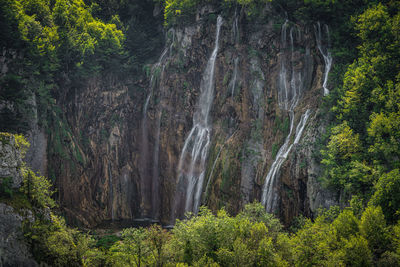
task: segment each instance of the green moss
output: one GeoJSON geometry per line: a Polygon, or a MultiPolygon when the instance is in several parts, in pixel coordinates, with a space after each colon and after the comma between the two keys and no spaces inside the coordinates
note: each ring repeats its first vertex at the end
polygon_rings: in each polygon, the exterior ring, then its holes
{"type": "Polygon", "coordinates": [[[161,67],[159,66],[155,68],[152,75],[153,75],[153,84],[150,85],[154,88],[158,82],[160,78],[161,74],[161,67]]]}
{"type": "Polygon", "coordinates": [[[11,197],[13,196],[12,183],[12,177],[0,177],[0,194],[5,196],[7,197],[11,197]]]}
{"type": "Polygon", "coordinates": [[[273,30],[276,32],[280,32],[283,24],[281,23],[274,23],[273,26],[273,30]]]}
{"type": "Polygon", "coordinates": [[[224,76],[223,83],[224,86],[228,85],[229,82],[231,77],[231,73],[230,72],[226,72],[224,76]]]}
{"type": "Polygon", "coordinates": [[[289,133],[290,121],[288,117],[282,118],[281,118],[278,116],[276,116],[273,131],[273,133],[276,134],[278,130],[285,135],[286,135],[289,133]]]}
{"type": "Polygon", "coordinates": [[[12,136],[12,134],[4,132],[0,132],[0,142],[4,144],[4,145],[9,144],[10,144],[10,136],[12,136]]]}
{"type": "Polygon", "coordinates": [[[275,143],[272,145],[272,149],[271,156],[272,154],[272,159],[276,159],[275,158],[279,149],[279,145],[275,143]]]}
{"type": "Polygon", "coordinates": [[[111,125],[113,126],[120,122],[121,122],[121,118],[117,113],[113,113],[110,120],[111,121],[111,125]]]}
{"type": "Polygon", "coordinates": [[[284,135],[287,135],[289,132],[289,127],[290,122],[288,117],[285,117],[285,118],[282,125],[281,126],[281,130],[284,135]]]}
{"type": "Polygon", "coordinates": [[[217,18],[216,14],[211,13],[211,14],[208,15],[208,21],[212,23],[214,22],[214,24],[217,18]]]}
{"type": "Polygon", "coordinates": [[[108,131],[104,128],[103,128],[100,130],[100,134],[101,140],[106,141],[108,139],[109,135],[108,131]]]}
{"type": "Polygon", "coordinates": [[[150,77],[151,73],[151,66],[149,65],[144,65],[142,69],[144,73],[146,76],[146,77],[150,77]]]}
{"type": "Polygon", "coordinates": [[[273,134],[276,135],[276,134],[279,129],[281,124],[281,120],[279,116],[276,116],[274,121],[273,134]]]}
{"type": "Polygon", "coordinates": [[[185,80],[183,83],[183,87],[185,91],[190,89],[190,85],[188,81],[185,80]]]}
{"type": "Polygon", "coordinates": [[[249,47],[248,50],[248,54],[249,58],[254,58],[258,57],[258,51],[251,47],[249,47]]]}
{"type": "Polygon", "coordinates": [[[84,164],[85,163],[82,155],[78,147],[79,146],[75,146],[75,151],[74,156],[77,161],[82,164],[84,164]]]}
{"type": "Polygon", "coordinates": [[[15,141],[15,148],[18,149],[22,157],[24,157],[28,148],[29,148],[30,144],[22,134],[13,134],[5,132],[0,132],[0,142],[2,142],[4,144],[10,144],[10,142],[13,138],[15,141]]]}
{"type": "Polygon", "coordinates": [[[303,159],[300,164],[299,166],[301,170],[302,169],[303,169],[307,167],[307,161],[304,159],[303,159]]]}
{"type": "Polygon", "coordinates": [[[252,128],[251,135],[252,139],[257,140],[261,140],[263,135],[262,130],[263,132],[263,123],[262,119],[258,118],[252,122],[252,128]]]}

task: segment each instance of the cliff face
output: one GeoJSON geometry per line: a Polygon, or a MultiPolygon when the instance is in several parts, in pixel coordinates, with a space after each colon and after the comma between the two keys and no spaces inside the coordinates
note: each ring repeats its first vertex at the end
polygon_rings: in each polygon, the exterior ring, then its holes
{"type": "MultiPolygon", "coordinates": [[[[38,266],[38,264],[34,261],[28,244],[24,236],[22,225],[24,220],[34,221],[34,217],[32,211],[28,209],[24,209],[16,210],[3,202],[3,197],[0,193],[1,200],[0,205],[0,266],[38,266]]],[[[23,179],[21,170],[23,163],[22,161],[23,153],[21,148],[13,135],[2,133],[0,135],[0,186],[5,187],[9,184],[12,189],[18,189],[21,185],[23,179]]]]}
{"type": "Polygon", "coordinates": [[[248,202],[263,201],[288,224],[294,216],[301,214],[310,216],[320,206],[330,206],[335,199],[322,189],[317,180],[320,170],[314,151],[316,141],[324,129],[318,106],[324,94],[326,63],[320,49],[327,49],[327,30],[318,36],[321,30],[316,25],[301,25],[288,21],[266,8],[264,23],[249,22],[243,12],[222,16],[221,26],[217,28],[217,12],[210,6],[199,11],[195,24],[182,28],[170,29],[166,35],[166,44],[157,63],[148,67],[148,80],[129,82],[129,78],[95,77],[77,90],[72,90],[58,102],[66,116],[65,125],[59,125],[66,133],[50,134],[50,142],[69,147],[63,158],[49,154],[50,173],[56,177],[60,200],[68,217],[87,225],[93,225],[106,220],[137,219],[150,218],[168,225],[175,218],[181,218],[185,211],[197,211],[196,203],[203,204],[215,209],[225,206],[229,212],[236,213],[248,202]]]}

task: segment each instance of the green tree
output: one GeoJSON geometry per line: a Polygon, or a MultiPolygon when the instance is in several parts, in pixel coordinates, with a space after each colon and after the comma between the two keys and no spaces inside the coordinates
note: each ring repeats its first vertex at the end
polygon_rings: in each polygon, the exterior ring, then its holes
{"type": "MultiPolygon", "coordinates": [[[[331,110],[337,115],[336,125],[331,129],[329,141],[325,149],[321,151],[323,157],[322,162],[325,166],[324,179],[330,187],[341,191],[343,200],[347,201],[354,194],[368,200],[379,187],[385,186],[383,182],[376,182],[380,179],[388,179],[386,173],[399,168],[400,164],[398,156],[400,152],[399,133],[400,129],[399,120],[399,75],[400,67],[399,60],[400,56],[399,27],[399,11],[397,5],[389,3],[385,4],[379,3],[368,8],[361,14],[353,18],[354,23],[360,43],[358,47],[359,57],[348,67],[343,80],[343,86],[337,90],[339,97],[336,104],[331,110]]],[[[392,223],[394,221],[392,215],[386,213],[390,211],[385,207],[384,213],[392,223]]],[[[382,196],[382,189],[378,195],[382,196]]]]}
{"type": "Polygon", "coordinates": [[[165,246],[167,242],[168,242],[170,238],[170,234],[159,226],[157,225],[153,225],[147,230],[148,232],[148,241],[152,250],[153,256],[155,260],[155,266],[163,266],[165,262],[165,246]]]}
{"type": "Polygon", "coordinates": [[[150,247],[146,244],[147,234],[146,230],[143,228],[127,228],[122,231],[122,240],[114,244],[110,249],[110,253],[108,258],[107,263],[114,266],[135,266],[139,267],[148,265],[151,261],[150,256],[151,252],[150,247]]]}
{"type": "Polygon", "coordinates": [[[371,203],[376,206],[380,206],[388,221],[388,222],[393,223],[397,221],[399,217],[400,203],[400,197],[398,193],[400,190],[400,174],[399,169],[395,169],[388,173],[382,175],[375,186],[375,192],[371,199],[371,203]]]}
{"type": "Polygon", "coordinates": [[[351,210],[345,209],[345,210],[341,212],[337,218],[332,222],[332,226],[336,235],[337,239],[339,242],[343,239],[348,239],[352,236],[354,236],[359,232],[358,219],[356,218],[351,210]]]}
{"type": "Polygon", "coordinates": [[[369,248],[373,252],[376,257],[378,257],[385,251],[389,249],[390,241],[388,234],[388,230],[386,226],[386,221],[383,213],[380,207],[369,206],[363,213],[361,218],[360,225],[360,230],[361,236],[367,240],[369,248]]]}
{"type": "Polygon", "coordinates": [[[348,240],[344,240],[345,244],[343,248],[343,262],[348,266],[357,266],[361,267],[366,266],[373,266],[373,260],[372,254],[368,246],[368,242],[364,237],[360,236],[351,236],[348,240]]]}
{"type": "Polygon", "coordinates": [[[314,223],[308,221],[303,228],[299,230],[296,234],[291,240],[292,245],[293,249],[294,260],[295,266],[322,266],[326,264],[330,257],[330,249],[329,242],[332,238],[332,235],[330,231],[329,224],[325,223],[322,217],[318,217],[314,223]]]}
{"type": "Polygon", "coordinates": [[[23,184],[20,190],[25,193],[33,203],[42,208],[52,208],[56,206],[55,200],[50,197],[53,195],[52,186],[51,182],[47,178],[43,176],[38,176],[30,169],[25,167],[23,170],[23,178],[24,176],[23,184]]]}

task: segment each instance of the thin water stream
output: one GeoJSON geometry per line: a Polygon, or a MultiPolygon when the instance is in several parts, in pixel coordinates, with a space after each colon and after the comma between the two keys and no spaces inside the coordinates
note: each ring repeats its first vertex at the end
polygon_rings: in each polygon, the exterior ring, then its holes
{"type": "Polygon", "coordinates": [[[315,27],[314,27],[317,45],[318,48],[323,57],[325,65],[324,75],[323,86],[324,92],[324,96],[328,95],[329,94],[329,90],[327,87],[329,73],[331,69],[333,60],[331,54],[331,53],[328,48],[329,46],[330,40],[329,29],[327,25],[323,25],[326,33],[327,40],[327,44],[324,48],[322,38],[322,32],[320,23],[319,21],[315,27]]]}
{"type": "Polygon", "coordinates": [[[283,144],[278,151],[265,179],[262,191],[261,203],[262,203],[268,212],[274,212],[276,209],[278,197],[277,182],[278,175],[282,165],[287,158],[293,146],[299,142],[307,121],[310,115],[310,110],[307,110],[301,117],[299,122],[296,127],[295,137],[293,142],[291,144],[294,127],[295,111],[294,111],[298,104],[304,88],[303,70],[295,68],[295,59],[294,40],[302,38],[300,32],[297,28],[289,26],[289,22],[286,20],[282,27],[281,34],[281,49],[284,51],[280,58],[280,69],[278,89],[278,99],[280,108],[288,112],[290,123],[290,130],[283,144]],[[289,39],[287,34],[289,31],[289,39]]]}
{"type": "MultiPolygon", "coordinates": [[[[219,44],[220,29],[223,22],[222,17],[218,16],[217,22],[215,44],[213,51],[207,63],[206,69],[203,74],[200,86],[200,96],[196,106],[193,118],[193,126],[186,139],[181,153],[178,168],[178,190],[183,187],[184,191],[184,199],[180,199],[179,195],[175,197],[175,209],[179,202],[184,200],[184,211],[198,212],[205,173],[205,162],[207,157],[211,139],[211,132],[212,128],[210,114],[214,97],[214,82],[215,62],[218,54],[219,44]]],[[[174,210],[175,214],[178,211],[174,210]]]]}

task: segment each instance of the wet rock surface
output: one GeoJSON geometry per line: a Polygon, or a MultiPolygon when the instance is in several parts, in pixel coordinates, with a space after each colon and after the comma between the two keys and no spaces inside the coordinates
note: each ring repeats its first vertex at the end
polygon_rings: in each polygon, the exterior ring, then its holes
{"type": "Polygon", "coordinates": [[[0,203],[0,267],[17,266],[28,266],[26,267],[35,266],[39,266],[33,259],[28,246],[25,242],[23,234],[21,227],[24,219],[22,216],[15,212],[13,208],[3,203],[0,203]]]}
{"type": "MultiPolygon", "coordinates": [[[[149,77],[137,80],[112,76],[93,77],[78,89],[69,88],[69,95],[59,98],[58,103],[66,116],[65,127],[68,133],[61,141],[66,148],[64,157],[49,155],[48,174],[56,178],[59,199],[69,222],[91,226],[107,221],[146,219],[159,221],[164,224],[171,224],[179,182],[178,167],[184,144],[193,126],[193,119],[201,92],[200,84],[208,61],[215,45],[217,15],[211,6],[199,11],[195,24],[170,30],[166,34],[165,48],[159,54],[166,53],[151,70],[149,77]]],[[[213,99],[210,109],[210,146],[205,163],[205,171],[200,203],[215,210],[224,206],[230,213],[237,213],[246,203],[261,199],[264,182],[278,151],[288,135],[291,120],[294,125],[294,133],[289,137],[290,144],[294,142],[296,128],[306,110],[310,110],[311,117],[306,121],[304,131],[277,173],[275,186],[278,200],[276,212],[287,225],[292,218],[300,214],[312,215],[319,206],[328,206],[334,202],[334,197],[322,190],[318,180],[320,173],[319,163],[312,156],[316,141],[322,132],[321,117],[315,116],[324,93],[324,59],[318,48],[313,27],[289,22],[294,38],[292,47],[282,47],[282,28],[285,18],[277,14],[264,17],[262,22],[249,22],[243,11],[224,15],[220,33],[219,47],[215,62],[215,85],[213,99]],[[291,110],[294,115],[280,105],[279,87],[282,57],[292,62],[294,70],[302,75],[302,90],[296,106],[291,110]]],[[[57,137],[50,134],[49,142],[54,143],[57,137]]],[[[184,209],[179,210],[177,217],[182,218],[184,209]]]]}
{"type": "Polygon", "coordinates": [[[0,177],[3,183],[7,179],[11,179],[11,184],[12,188],[16,189],[20,187],[23,179],[20,169],[22,165],[22,157],[21,152],[16,146],[16,142],[14,136],[10,135],[1,135],[0,138],[0,177]]]}

